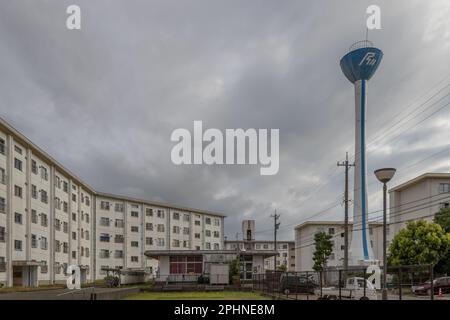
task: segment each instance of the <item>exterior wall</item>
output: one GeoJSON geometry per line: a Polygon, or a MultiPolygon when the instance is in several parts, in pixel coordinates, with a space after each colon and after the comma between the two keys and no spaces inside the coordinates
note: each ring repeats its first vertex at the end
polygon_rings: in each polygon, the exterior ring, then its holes
{"type": "MultiPolygon", "coordinates": [[[[344,228],[343,223],[335,222],[337,223],[308,223],[295,229],[295,254],[296,260],[295,267],[295,271],[311,271],[313,266],[314,240],[314,235],[319,232],[325,232],[333,236],[331,240],[333,243],[333,250],[328,260],[327,266],[332,267],[338,267],[343,265],[344,253],[344,228]]],[[[380,261],[382,264],[382,226],[378,223],[369,223],[369,231],[370,245],[374,253],[375,259],[380,261]]],[[[349,227],[349,244],[351,243],[352,233],[352,225],[350,222],[349,227]]],[[[349,257],[352,255],[349,251],[349,257]]]]}
{"type": "Polygon", "coordinates": [[[450,178],[446,177],[440,178],[426,178],[416,183],[405,187],[398,191],[390,191],[390,221],[391,223],[390,238],[396,235],[399,231],[405,227],[407,222],[413,220],[418,220],[423,219],[428,221],[432,221],[435,213],[439,211],[442,206],[449,206],[450,202],[450,197],[445,193],[441,192],[440,188],[440,184],[450,184],[450,178]]]}
{"type": "MultiPolygon", "coordinates": [[[[159,250],[176,249],[194,250],[223,249],[223,216],[159,205],[144,201],[135,201],[125,197],[107,196],[97,193],[83,183],[21,135],[17,133],[1,120],[0,125],[0,284],[13,285],[13,269],[22,268],[31,274],[37,274],[37,284],[61,283],[66,281],[66,267],[71,264],[80,266],[82,277],[85,281],[104,278],[102,267],[118,267],[129,270],[142,270],[155,274],[158,270],[159,260],[146,258],[145,250],[159,250]],[[180,219],[172,219],[176,212],[180,219]]],[[[26,273],[21,277],[26,285],[26,273]]]]}

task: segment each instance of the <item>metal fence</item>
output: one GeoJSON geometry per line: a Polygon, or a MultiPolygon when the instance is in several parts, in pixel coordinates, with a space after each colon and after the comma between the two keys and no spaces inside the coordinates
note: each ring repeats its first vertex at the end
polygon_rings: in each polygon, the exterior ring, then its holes
{"type": "MultiPolygon", "coordinates": [[[[356,267],[345,270],[333,268],[329,268],[321,272],[310,271],[306,272],[290,272],[270,271],[260,274],[253,274],[253,290],[258,291],[276,298],[302,300],[318,299],[337,300],[382,300],[382,290],[384,282],[383,269],[376,267],[370,268],[356,267]]],[[[450,277],[444,278],[440,275],[433,274],[433,265],[416,265],[412,266],[393,266],[387,268],[386,282],[387,300],[423,300],[445,298],[445,293],[450,293],[450,277]]]]}

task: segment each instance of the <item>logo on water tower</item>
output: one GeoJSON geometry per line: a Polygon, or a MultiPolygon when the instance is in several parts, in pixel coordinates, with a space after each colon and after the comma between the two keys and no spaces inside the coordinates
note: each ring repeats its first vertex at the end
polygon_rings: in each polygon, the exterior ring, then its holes
{"type": "Polygon", "coordinates": [[[360,60],[359,66],[360,66],[365,62],[366,65],[371,66],[375,65],[375,64],[377,61],[376,57],[376,53],[374,52],[367,52],[361,61],[360,60]]]}

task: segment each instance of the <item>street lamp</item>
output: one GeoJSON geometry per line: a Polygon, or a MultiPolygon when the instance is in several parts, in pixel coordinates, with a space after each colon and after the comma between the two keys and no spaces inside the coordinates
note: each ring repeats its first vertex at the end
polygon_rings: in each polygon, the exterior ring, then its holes
{"type": "Polygon", "coordinates": [[[390,181],[396,172],[396,168],[384,168],[373,171],[379,181],[383,183],[383,274],[382,297],[383,300],[387,300],[387,217],[386,202],[387,188],[386,184],[390,181]]]}

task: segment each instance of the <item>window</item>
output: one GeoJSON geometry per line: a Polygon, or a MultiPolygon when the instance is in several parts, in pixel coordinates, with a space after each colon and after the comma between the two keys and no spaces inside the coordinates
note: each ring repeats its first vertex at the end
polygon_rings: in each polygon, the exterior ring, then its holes
{"type": "Polygon", "coordinates": [[[90,206],[90,199],[87,195],[85,198],[85,202],[86,206],[90,206]]]}
{"type": "Polygon", "coordinates": [[[164,218],[165,216],[165,214],[163,210],[158,210],[157,213],[157,217],[160,218],[164,218]]]}
{"type": "Polygon", "coordinates": [[[176,239],[173,239],[172,246],[175,247],[180,247],[180,241],[176,239]]]}
{"type": "Polygon", "coordinates": [[[55,230],[60,231],[61,227],[61,222],[60,220],[55,218],[54,221],[54,226],[55,230]]]}
{"type": "Polygon", "coordinates": [[[63,253],[68,253],[68,244],[69,243],[65,242],[63,244],[63,253]]]}
{"type": "Polygon", "coordinates": [[[220,219],[216,219],[218,218],[214,219],[214,226],[220,226],[220,219]]]}
{"type": "Polygon", "coordinates": [[[149,237],[146,237],[146,245],[153,245],[153,238],[149,237]]]}
{"type": "Polygon", "coordinates": [[[210,225],[211,225],[211,218],[207,217],[205,219],[205,224],[210,225]]]}
{"type": "Polygon", "coordinates": [[[55,240],[55,252],[60,252],[61,250],[60,246],[60,242],[59,240],[55,240]]]}
{"type": "Polygon", "coordinates": [[[37,164],[35,160],[32,159],[31,162],[31,170],[33,174],[37,174],[38,172],[37,164]]]}
{"type": "Polygon", "coordinates": [[[158,238],[157,242],[157,246],[165,246],[165,239],[163,238],[158,238]]]}
{"type": "Polygon", "coordinates": [[[335,258],[335,254],[333,253],[331,253],[329,257],[329,260],[334,260],[335,258]]]}
{"type": "Polygon", "coordinates": [[[72,194],[72,201],[74,202],[78,201],[75,199],[77,199],[76,194],[72,194]]]}
{"type": "Polygon", "coordinates": [[[200,233],[195,233],[194,237],[197,239],[200,239],[200,233]]]}
{"type": "Polygon", "coordinates": [[[131,256],[131,262],[136,262],[137,263],[139,261],[138,256],[131,256]]]}
{"type": "Polygon", "coordinates": [[[41,214],[41,226],[46,227],[48,226],[48,219],[46,214],[42,213],[41,214]]]}
{"type": "Polygon", "coordinates": [[[332,235],[335,233],[335,228],[329,228],[328,231],[329,234],[332,235]]]}
{"type": "Polygon", "coordinates": [[[446,209],[450,207],[450,203],[448,202],[443,202],[445,203],[440,203],[439,206],[440,209],[446,209]]]}
{"type": "Polygon", "coordinates": [[[99,224],[101,225],[99,226],[109,227],[110,225],[110,219],[106,217],[101,217],[100,220],[99,224]]]}
{"type": "Polygon", "coordinates": [[[88,257],[90,256],[90,253],[89,248],[85,248],[85,256],[88,257]]]}
{"type": "Polygon", "coordinates": [[[219,245],[220,244],[216,243],[214,245],[214,250],[219,250],[219,245]]]}
{"type": "Polygon", "coordinates": [[[195,220],[195,224],[196,226],[200,226],[201,224],[200,220],[195,220]]]}
{"type": "Polygon", "coordinates": [[[132,216],[130,217],[134,217],[137,218],[139,216],[139,212],[137,211],[131,211],[130,215],[132,216]]]}
{"type": "Polygon", "coordinates": [[[35,185],[31,185],[31,196],[33,199],[37,199],[38,198],[37,191],[37,187],[35,185]]]}
{"type": "Polygon", "coordinates": [[[22,161],[16,158],[14,158],[14,165],[15,169],[20,170],[18,171],[22,171],[22,161]]]}
{"type": "Polygon", "coordinates": [[[114,257],[114,258],[118,259],[123,258],[123,251],[121,250],[115,250],[114,257]]]}
{"type": "Polygon", "coordinates": [[[37,224],[38,222],[38,218],[36,210],[32,209],[31,212],[31,222],[37,224]]]}
{"type": "Polygon", "coordinates": [[[41,239],[40,245],[41,243],[41,249],[43,250],[47,250],[48,246],[47,238],[45,237],[41,237],[40,241],[41,239]]]}
{"type": "Polygon", "coordinates": [[[64,181],[63,182],[63,191],[66,193],[68,193],[68,188],[69,190],[68,183],[69,182],[64,181]]]}
{"type": "MultiPolygon", "coordinates": [[[[110,242],[110,235],[105,233],[101,233],[100,236],[100,242],[110,242]]],[[[117,235],[116,236],[117,238],[117,235]]]]}
{"type": "Polygon", "coordinates": [[[41,261],[41,267],[40,265],[41,273],[47,273],[48,271],[48,266],[46,261],[41,261]]]}
{"type": "Polygon", "coordinates": [[[449,193],[450,189],[450,183],[443,183],[439,184],[439,193],[449,193]]]}
{"type": "Polygon", "coordinates": [[[41,178],[46,181],[48,180],[48,173],[46,168],[42,166],[40,168],[41,174],[41,178]]]}
{"type": "Polygon", "coordinates": [[[64,233],[68,233],[68,223],[67,222],[63,222],[63,231],[64,233]]]}
{"type": "Polygon", "coordinates": [[[219,231],[214,231],[213,236],[214,234],[214,238],[219,238],[220,236],[220,235],[219,231]]]}
{"type": "Polygon", "coordinates": [[[90,219],[89,216],[90,218],[89,214],[86,213],[85,215],[85,219],[86,223],[89,223],[90,219]]]}
{"type": "Polygon", "coordinates": [[[190,220],[190,216],[188,214],[184,214],[183,217],[183,221],[185,222],[189,222],[190,220]]]}
{"type": "Polygon", "coordinates": [[[106,201],[101,201],[101,209],[105,210],[109,210],[110,208],[110,203],[106,201]]]}
{"type": "Polygon", "coordinates": [[[14,247],[15,251],[22,251],[22,241],[20,240],[14,240],[14,247]]]}
{"type": "Polygon", "coordinates": [[[6,176],[5,169],[1,168],[0,169],[0,183],[5,184],[6,182],[6,176]]]}
{"type": "Polygon", "coordinates": [[[211,235],[211,230],[205,230],[205,235],[206,237],[210,237],[211,235]]]}
{"type": "Polygon", "coordinates": [[[72,251],[72,258],[75,259],[77,255],[77,252],[76,251],[72,251]]]}
{"type": "Polygon", "coordinates": [[[85,230],[85,239],[88,240],[90,239],[90,235],[88,230],[85,230]]]}
{"type": "Polygon", "coordinates": [[[61,202],[59,198],[55,197],[54,201],[55,205],[55,208],[59,210],[61,209],[61,202]]]}
{"type": "Polygon", "coordinates": [[[153,223],[146,223],[146,230],[151,231],[153,231],[153,223]]]}
{"type": "Polygon", "coordinates": [[[189,235],[190,233],[190,229],[188,227],[184,227],[183,230],[183,234],[185,235],[189,235]]]}
{"type": "Polygon", "coordinates": [[[61,187],[61,181],[59,177],[55,175],[55,179],[54,184],[56,188],[60,189],[61,187]]]}
{"type": "Polygon", "coordinates": [[[118,212],[124,212],[124,204],[120,203],[116,203],[115,206],[115,211],[118,212]]]}
{"type": "Polygon", "coordinates": [[[189,241],[188,240],[184,240],[183,243],[183,248],[189,248],[189,241]]]}
{"type": "Polygon", "coordinates": [[[0,152],[1,154],[5,154],[5,140],[0,138],[0,152]]]}
{"type": "Polygon", "coordinates": [[[131,241],[130,245],[132,246],[130,247],[139,247],[139,245],[138,241],[131,241]]]}
{"type": "Polygon", "coordinates": [[[22,214],[15,212],[14,217],[14,219],[15,223],[20,224],[22,224],[22,214]]]}
{"type": "Polygon", "coordinates": [[[48,201],[48,196],[46,191],[44,190],[40,190],[41,194],[41,202],[46,203],[47,205],[48,201]]]}
{"type": "Polygon", "coordinates": [[[0,242],[5,242],[5,227],[0,226],[0,242]]]}
{"type": "Polygon", "coordinates": [[[5,198],[1,197],[0,198],[0,213],[5,213],[5,209],[6,205],[5,198]]]}
{"type": "Polygon", "coordinates": [[[169,261],[170,265],[170,274],[201,274],[203,271],[202,267],[203,265],[203,261],[202,256],[171,256],[169,261]]]}
{"type": "Polygon", "coordinates": [[[110,253],[109,250],[105,249],[101,249],[99,253],[99,257],[102,258],[108,258],[110,257],[110,253]]]}
{"type": "Polygon", "coordinates": [[[22,155],[22,149],[16,145],[14,147],[15,152],[19,153],[18,154],[22,155]]]}
{"type": "Polygon", "coordinates": [[[131,232],[139,232],[139,227],[137,226],[131,226],[131,232]]]}
{"type": "Polygon", "coordinates": [[[146,208],[146,216],[149,217],[153,217],[153,209],[151,208],[146,208]]]}
{"type": "Polygon", "coordinates": [[[173,233],[175,234],[179,234],[180,232],[180,227],[178,226],[173,226],[173,233]]]}
{"type": "Polygon", "coordinates": [[[16,185],[14,187],[14,195],[17,197],[22,198],[22,188],[16,185]]]}
{"type": "Polygon", "coordinates": [[[77,235],[76,232],[72,232],[72,239],[75,240],[77,239],[77,235]]]}
{"type": "Polygon", "coordinates": [[[205,244],[206,249],[209,249],[207,250],[211,249],[211,243],[207,242],[205,244]]]}
{"type": "Polygon", "coordinates": [[[123,228],[124,226],[124,220],[122,219],[115,219],[115,227],[118,228],[123,228]]]}
{"type": "Polygon", "coordinates": [[[165,232],[165,228],[163,224],[158,224],[157,227],[157,231],[160,232],[165,232]]]}

